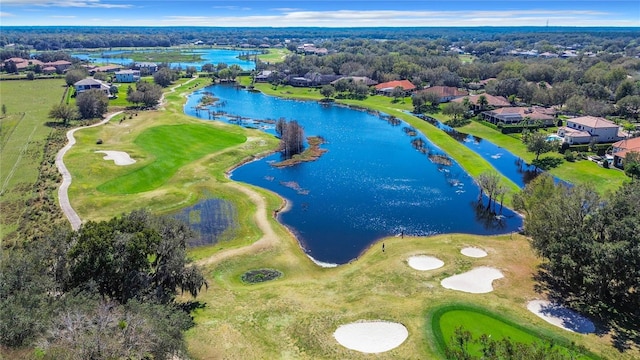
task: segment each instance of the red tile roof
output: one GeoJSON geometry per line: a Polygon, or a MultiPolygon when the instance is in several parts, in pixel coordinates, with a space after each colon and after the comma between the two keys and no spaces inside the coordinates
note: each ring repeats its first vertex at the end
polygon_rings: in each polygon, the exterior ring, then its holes
{"type": "Polygon", "coordinates": [[[567,122],[572,122],[580,125],[587,126],[593,128],[606,128],[619,127],[616,124],[604,118],[591,116],[584,116],[571,119],[567,119],[567,122]]]}
{"type": "Polygon", "coordinates": [[[625,157],[627,153],[632,152],[640,152],[640,136],[635,138],[622,140],[615,143],[612,146],[615,152],[614,155],[623,158],[625,157]],[[615,149],[620,149],[616,151],[615,149]]]}
{"type": "Polygon", "coordinates": [[[411,83],[410,81],[406,80],[394,80],[396,81],[392,81],[378,84],[374,87],[378,90],[388,89],[392,89],[397,87],[401,87],[402,89],[406,91],[410,91],[416,89],[416,86],[411,83]]]}

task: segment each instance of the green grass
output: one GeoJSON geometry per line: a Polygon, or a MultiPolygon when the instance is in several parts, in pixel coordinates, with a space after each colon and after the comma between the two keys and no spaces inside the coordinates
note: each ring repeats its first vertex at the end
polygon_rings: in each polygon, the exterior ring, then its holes
{"type": "Polygon", "coordinates": [[[472,63],[476,58],[475,56],[467,54],[460,54],[462,55],[458,55],[458,57],[462,63],[472,63]]]}
{"type": "Polygon", "coordinates": [[[268,53],[266,54],[262,54],[258,55],[258,59],[262,60],[261,61],[273,64],[276,63],[283,62],[285,57],[292,52],[285,48],[280,48],[282,49],[268,49],[268,53]]]}
{"type": "Polygon", "coordinates": [[[0,118],[0,137],[1,141],[0,160],[0,205],[2,209],[0,217],[0,240],[4,238],[6,234],[16,229],[17,219],[24,210],[22,204],[34,195],[31,192],[32,186],[37,180],[39,172],[39,165],[42,159],[44,144],[52,129],[47,123],[51,121],[48,117],[48,112],[53,105],[60,102],[63,96],[65,83],[63,79],[0,81],[0,103],[5,105],[7,109],[7,116],[0,118]]]}
{"type": "MultiPolygon", "coordinates": [[[[475,306],[461,305],[446,305],[434,311],[431,323],[440,350],[443,355],[444,350],[450,343],[456,329],[460,327],[470,332],[473,338],[477,339],[484,334],[489,335],[493,341],[507,338],[517,343],[532,343],[542,341],[553,342],[562,353],[569,354],[571,342],[563,338],[549,334],[545,335],[538,331],[525,327],[497,314],[475,306]]],[[[475,355],[481,355],[481,344],[474,344],[469,347],[469,351],[475,355]]],[[[577,356],[577,359],[599,359],[593,354],[582,354],[577,356]]]]}
{"type": "Polygon", "coordinates": [[[206,155],[244,142],[246,138],[238,134],[228,133],[206,125],[192,124],[168,125],[150,128],[139,135],[134,142],[138,146],[154,160],[128,173],[106,182],[98,186],[98,190],[104,192],[112,194],[133,194],[155,189],[164,184],[181,167],[206,155]]]}
{"type": "MultiPolygon", "coordinates": [[[[616,169],[606,169],[591,161],[582,160],[574,162],[563,162],[559,167],[549,170],[549,173],[572,184],[592,185],[598,192],[602,194],[613,191],[619,188],[626,181],[630,180],[623,172],[616,169]]],[[[530,164],[535,158],[535,154],[527,151],[526,146],[519,138],[520,134],[514,134],[514,136],[505,135],[500,132],[474,121],[458,129],[459,131],[471,134],[480,137],[506,149],[515,155],[523,159],[530,164]]],[[[563,155],[555,152],[544,154],[540,157],[550,157],[563,158],[563,155]]]]}

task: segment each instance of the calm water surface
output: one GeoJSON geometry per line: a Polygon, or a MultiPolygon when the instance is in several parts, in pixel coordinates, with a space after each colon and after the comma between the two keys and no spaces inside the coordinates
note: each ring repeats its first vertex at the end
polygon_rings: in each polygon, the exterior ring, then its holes
{"type": "MultiPolygon", "coordinates": [[[[244,70],[251,70],[255,68],[254,62],[249,60],[242,60],[237,57],[242,53],[247,53],[241,51],[222,49],[195,49],[184,53],[191,54],[198,54],[202,59],[202,61],[194,62],[178,62],[168,64],[171,68],[193,66],[200,70],[202,65],[210,63],[215,65],[219,63],[225,63],[230,66],[234,64],[238,65],[244,70]]],[[[122,65],[128,65],[134,62],[131,58],[126,58],[126,53],[131,51],[118,50],[120,51],[106,51],[99,53],[80,53],[71,55],[82,60],[88,60],[95,63],[106,63],[122,65]]],[[[140,52],[152,52],[156,50],[142,50],[140,52]]],[[[157,50],[158,53],[163,50],[157,50]]]]}
{"type": "MultiPolygon", "coordinates": [[[[203,93],[212,93],[220,99],[218,106],[211,108],[212,113],[221,111],[241,117],[244,125],[260,127],[273,134],[273,125],[260,120],[274,120],[282,117],[288,120],[296,120],[304,127],[306,136],[323,136],[327,142],[323,147],[329,150],[319,160],[285,168],[275,168],[270,164],[281,159],[279,153],[237,168],[231,175],[232,179],[253,184],[274,191],[288,200],[291,209],[279,215],[279,220],[291,229],[308,255],[319,262],[342,264],[355,258],[375,241],[388,235],[429,235],[443,233],[495,234],[516,231],[522,224],[522,219],[506,207],[500,216],[487,216],[477,207],[479,190],[470,177],[454,162],[449,166],[433,163],[428,155],[445,154],[427,141],[424,153],[416,150],[412,145],[412,140],[426,137],[407,131],[408,124],[393,125],[383,116],[333,105],[280,99],[227,86],[218,85],[201,90],[190,96],[184,110],[187,114],[207,119],[212,117],[209,112],[195,109],[203,93]]],[[[235,117],[218,115],[217,120],[239,122],[235,117]]]]}

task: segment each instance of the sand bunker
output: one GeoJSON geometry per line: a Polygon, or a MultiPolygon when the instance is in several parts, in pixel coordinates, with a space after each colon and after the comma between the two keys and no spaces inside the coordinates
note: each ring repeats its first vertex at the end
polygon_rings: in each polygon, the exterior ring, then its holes
{"type": "Polygon", "coordinates": [[[466,256],[476,258],[486,257],[487,256],[487,252],[479,248],[473,247],[466,247],[461,250],[461,253],[466,256]]]}
{"type": "Polygon", "coordinates": [[[115,165],[122,166],[130,165],[135,163],[137,161],[130,157],[128,153],[121,151],[96,151],[96,153],[103,153],[107,155],[102,158],[105,160],[114,160],[115,165]]]}
{"type": "Polygon", "coordinates": [[[554,325],[570,331],[585,334],[595,332],[595,326],[593,322],[579,314],[571,310],[556,304],[553,304],[546,300],[534,300],[527,303],[527,308],[536,315],[548,322],[554,325]]]}
{"type": "Polygon", "coordinates": [[[382,321],[363,321],[339,326],[334,333],[335,339],[343,346],[347,348],[365,353],[379,353],[391,350],[402,344],[408,336],[408,331],[404,325],[397,323],[382,321]]]}
{"type": "Polygon", "coordinates": [[[497,269],[489,267],[479,267],[467,272],[446,278],[441,281],[441,285],[446,288],[471,293],[487,293],[493,291],[492,282],[497,279],[504,278],[503,274],[497,269]]]}
{"type": "Polygon", "coordinates": [[[414,269],[424,271],[436,269],[442,267],[444,264],[444,262],[437,258],[431,256],[421,255],[416,256],[411,256],[408,260],[408,265],[414,269]]]}

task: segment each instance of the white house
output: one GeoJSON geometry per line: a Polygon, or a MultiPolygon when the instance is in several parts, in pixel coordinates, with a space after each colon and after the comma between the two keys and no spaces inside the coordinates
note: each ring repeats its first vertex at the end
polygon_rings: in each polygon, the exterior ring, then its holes
{"type": "Polygon", "coordinates": [[[153,74],[158,71],[158,66],[156,63],[150,62],[139,62],[134,64],[134,69],[140,70],[144,72],[149,74],[153,74]]]}
{"type": "Polygon", "coordinates": [[[110,96],[110,86],[99,80],[91,78],[86,78],[73,84],[76,92],[76,96],[86,91],[93,89],[98,89],[104,92],[108,96],[110,96]]]}
{"type": "Polygon", "coordinates": [[[608,120],[600,117],[588,116],[584,116],[567,120],[567,126],[561,127],[558,131],[558,135],[564,138],[564,142],[571,144],[587,144],[592,142],[599,143],[615,142],[624,138],[624,134],[622,134],[619,126],[608,120]]]}
{"type": "Polygon", "coordinates": [[[125,83],[127,83],[136,82],[140,80],[140,71],[138,70],[123,70],[115,72],[115,78],[116,82],[125,83]]]}

